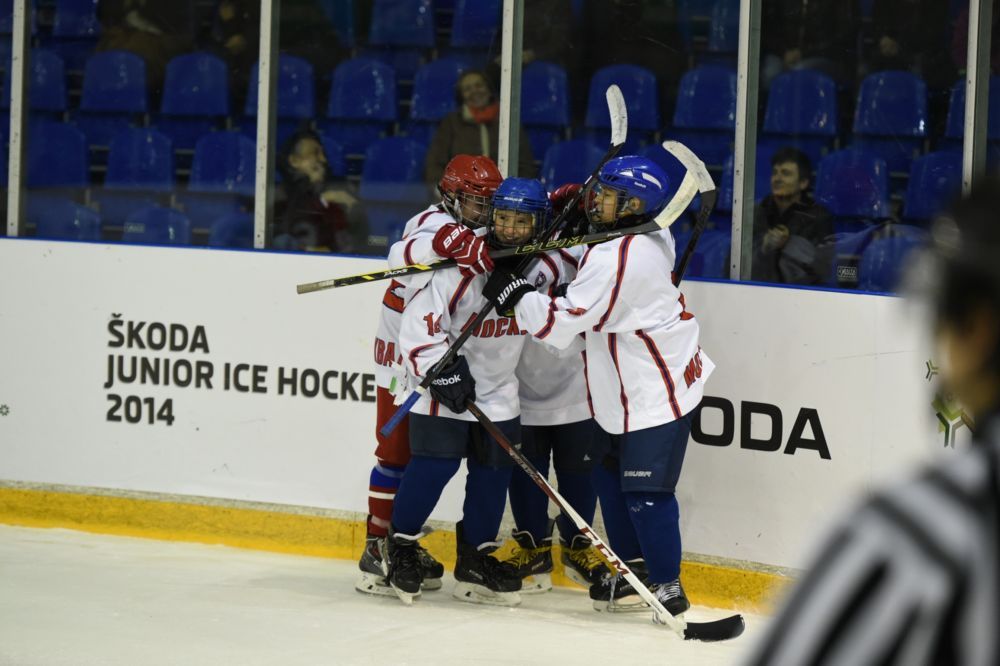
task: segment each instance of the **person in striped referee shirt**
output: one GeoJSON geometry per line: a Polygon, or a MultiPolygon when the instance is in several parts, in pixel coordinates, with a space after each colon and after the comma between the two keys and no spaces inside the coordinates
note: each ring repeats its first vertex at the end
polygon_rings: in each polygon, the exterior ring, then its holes
{"type": "Polygon", "coordinates": [[[857,666],[878,664],[963,666],[1000,663],[1000,587],[998,545],[1000,526],[1000,259],[1000,182],[991,182],[957,204],[951,214],[935,222],[932,245],[922,275],[931,292],[942,379],[946,387],[974,417],[974,444],[939,466],[929,468],[908,481],[876,493],[839,524],[745,663],[749,666],[835,664],[857,666]]]}

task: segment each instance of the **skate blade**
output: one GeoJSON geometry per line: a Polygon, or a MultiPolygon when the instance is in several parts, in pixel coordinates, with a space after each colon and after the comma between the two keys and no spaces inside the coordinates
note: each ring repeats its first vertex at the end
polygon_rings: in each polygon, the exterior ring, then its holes
{"type": "Polygon", "coordinates": [[[547,592],[552,589],[551,574],[547,573],[540,573],[531,575],[523,579],[520,594],[539,594],[547,592]]]}
{"type": "Polygon", "coordinates": [[[630,596],[625,599],[635,598],[635,602],[623,602],[622,600],[602,601],[597,600],[593,601],[593,609],[599,612],[616,613],[625,613],[648,612],[650,607],[637,596],[633,597],[630,596]]]}
{"type": "Polygon", "coordinates": [[[435,591],[441,589],[442,585],[442,578],[434,578],[432,579],[424,579],[421,585],[421,591],[435,591]]]}
{"type": "Polygon", "coordinates": [[[367,572],[362,572],[355,585],[356,590],[363,593],[378,596],[396,596],[396,592],[386,583],[384,577],[367,572]]]}
{"type": "Polygon", "coordinates": [[[420,591],[413,593],[407,592],[393,585],[391,588],[395,594],[403,603],[403,604],[408,606],[412,605],[414,600],[420,596],[420,591]]]}
{"type": "Polygon", "coordinates": [[[513,607],[521,603],[520,594],[516,592],[495,592],[484,586],[457,581],[452,594],[456,599],[472,603],[513,607]]]}

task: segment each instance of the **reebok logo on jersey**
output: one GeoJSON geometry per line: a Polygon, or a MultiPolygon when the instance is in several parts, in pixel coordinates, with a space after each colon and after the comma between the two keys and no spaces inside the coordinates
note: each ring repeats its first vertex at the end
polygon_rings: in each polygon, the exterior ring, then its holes
{"type": "Polygon", "coordinates": [[[435,379],[432,383],[437,386],[448,386],[456,384],[462,382],[462,377],[459,375],[455,375],[450,377],[442,378],[435,379]]]}
{"type": "Polygon", "coordinates": [[[649,478],[653,475],[651,471],[641,470],[627,470],[622,474],[626,477],[633,478],[649,478]]]}

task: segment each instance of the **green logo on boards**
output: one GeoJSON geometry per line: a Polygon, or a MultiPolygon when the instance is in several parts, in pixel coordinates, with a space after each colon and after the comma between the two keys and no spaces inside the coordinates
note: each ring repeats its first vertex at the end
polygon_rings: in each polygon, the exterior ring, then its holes
{"type": "MultiPolygon", "coordinates": [[[[938,421],[938,430],[943,436],[943,443],[944,447],[954,448],[957,431],[964,426],[973,431],[973,421],[970,415],[966,413],[953,397],[942,391],[937,391],[931,404],[935,411],[935,415],[938,421]]],[[[929,382],[939,374],[939,367],[934,364],[932,360],[928,360],[925,365],[927,372],[925,378],[929,382]]]]}

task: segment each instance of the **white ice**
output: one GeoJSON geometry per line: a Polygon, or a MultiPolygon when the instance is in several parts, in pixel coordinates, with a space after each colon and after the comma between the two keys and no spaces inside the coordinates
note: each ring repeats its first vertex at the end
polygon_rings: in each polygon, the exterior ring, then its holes
{"type": "MultiPolygon", "coordinates": [[[[356,563],[259,552],[216,546],[127,538],[68,531],[0,526],[0,665],[35,666],[281,665],[400,664],[667,664],[683,666],[711,666],[735,663],[764,625],[763,617],[747,616],[748,632],[734,642],[709,644],[679,640],[665,628],[650,624],[647,614],[609,615],[595,613],[583,592],[561,588],[545,595],[525,596],[520,607],[512,609],[478,606],[452,599],[450,577],[441,591],[425,594],[410,608],[395,599],[364,596],[353,589],[356,563]]],[[[687,613],[690,620],[715,619],[731,611],[697,608],[687,613]]]]}

